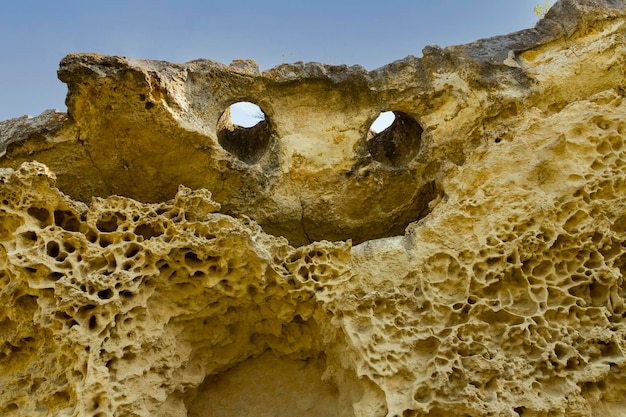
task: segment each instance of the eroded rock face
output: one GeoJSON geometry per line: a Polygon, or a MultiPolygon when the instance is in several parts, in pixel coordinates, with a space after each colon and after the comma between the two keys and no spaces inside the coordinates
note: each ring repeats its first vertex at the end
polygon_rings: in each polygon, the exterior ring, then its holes
{"type": "Polygon", "coordinates": [[[6,153],[0,160],[0,414],[12,416],[417,416],[621,416],[626,414],[626,286],[626,106],[624,84],[626,5],[608,1],[559,1],[535,29],[457,47],[425,49],[423,58],[407,58],[377,70],[308,64],[284,65],[261,74],[250,61],[225,66],[208,60],[177,64],[92,55],[70,55],[63,60],[59,75],[68,85],[68,115],[52,112],[0,123],[0,140],[6,153]],[[244,100],[258,103],[268,118],[254,129],[234,126],[227,117],[230,103],[244,100]],[[383,109],[397,113],[395,128],[369,137],[370,123],[383,109]]]}

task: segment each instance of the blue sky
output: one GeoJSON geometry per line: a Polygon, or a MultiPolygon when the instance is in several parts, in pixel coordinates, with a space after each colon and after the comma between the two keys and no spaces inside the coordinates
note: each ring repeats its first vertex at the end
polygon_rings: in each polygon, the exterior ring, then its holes
{"type": "Polygon", "coordinates": [[[317,0],[263,1],[119,0],[99,1],[58,0],[2,1],[0,9],[0,37],[2,58],[0,62],[0,121],[25,114],[36,115],[49,108],[56,108],[64,112],[65,85],[56,79],[58,63],[65,54],[77,52],[92,52],[140,58],[183,62],[199,58],[207,58],[226,63],[234,59],[254,59],[263,70],[284,62],[315,61],[333,64],[359,64],[368,69],[373,69],[409,55],[420,56],[424,46],[436,44],[442,46],[466,43],[482,38],[511,32],[534,26],[538,18],[532,11],[539,0],[407,0],[367,1],[317,0]]]}

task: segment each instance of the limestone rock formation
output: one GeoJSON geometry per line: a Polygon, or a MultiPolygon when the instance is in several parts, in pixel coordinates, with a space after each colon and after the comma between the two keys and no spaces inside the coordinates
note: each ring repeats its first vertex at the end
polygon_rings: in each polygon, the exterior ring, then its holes
{"type": "Polygon", "coordinates": [[[626,71],[626,4],[618,0],[560,0],[534,29],[454,47],[427,47],[422,58],[409,57],[368,73],[364,68],[296,63],[261,72],[250,60],[226,65],[204,60],[180,64],[95,55],[70,55],[62,61],[58,77],[68,85],[67,114],[54,112],[0,122],[0,416],[356,416],[360,417],[461,416],[626,416],[626,71]],[[237,101],[255,101],[265,113],[266,121],[249,130],[231,123],[228,106],[237,101]],[[387,109],[397,115],[391,129],[368,137],[372,120],[387,109]]]}

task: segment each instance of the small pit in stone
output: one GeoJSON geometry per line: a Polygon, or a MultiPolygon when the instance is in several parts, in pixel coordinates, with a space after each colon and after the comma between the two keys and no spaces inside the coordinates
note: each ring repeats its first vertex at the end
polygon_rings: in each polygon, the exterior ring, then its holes
{"type": "Polygon", "coordinates": [[[224,112],[218,121],[217,128],[217,135],[219,144],[227,151],[235,156],[242,161],[252,165],[257,163],[265,153],[269,145],[271,137],[269,122],[265,114],[258,105],[250,102],[237,102],[228,107],[224,112]]]}
{"type": "Polygon", "coordinates": [[[419,123],[411,116],[403,112],[397,111],[386,111],[381,113],[371,126],[368,134],[367,143],[367,148],[373,159],[384,165],[392,167],[401,167],[405,166],[417,156],[420,148],[423,129],[419,123]]]}

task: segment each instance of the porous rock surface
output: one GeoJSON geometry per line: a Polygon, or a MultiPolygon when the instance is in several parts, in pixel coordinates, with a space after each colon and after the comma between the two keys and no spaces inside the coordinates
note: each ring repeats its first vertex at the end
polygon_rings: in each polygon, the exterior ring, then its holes
{"type": "Polygon", "coordinates": [[[377,70],[310,64],[283,65],[262,73],[249,61],[224,66],[209,60],[178,64],[93,55],[71,55],[62,60],[59,77],[68,84],[68,114],[54,112],[0,123],[0,319],[0,415],[13,416],[526,416],[626,416],[626,194],[625,5],[622,1],[560,0],[534,29],[446,49],[427,47],[422,58],[409,57],[377,70]],[[250,131],[230,123],[227,105],[242,100],[257,102],[268,118],[250,131]],[[383,109],[396,112],[395,125],[378,135],[367,134],[372,121],[383,109]]]}

